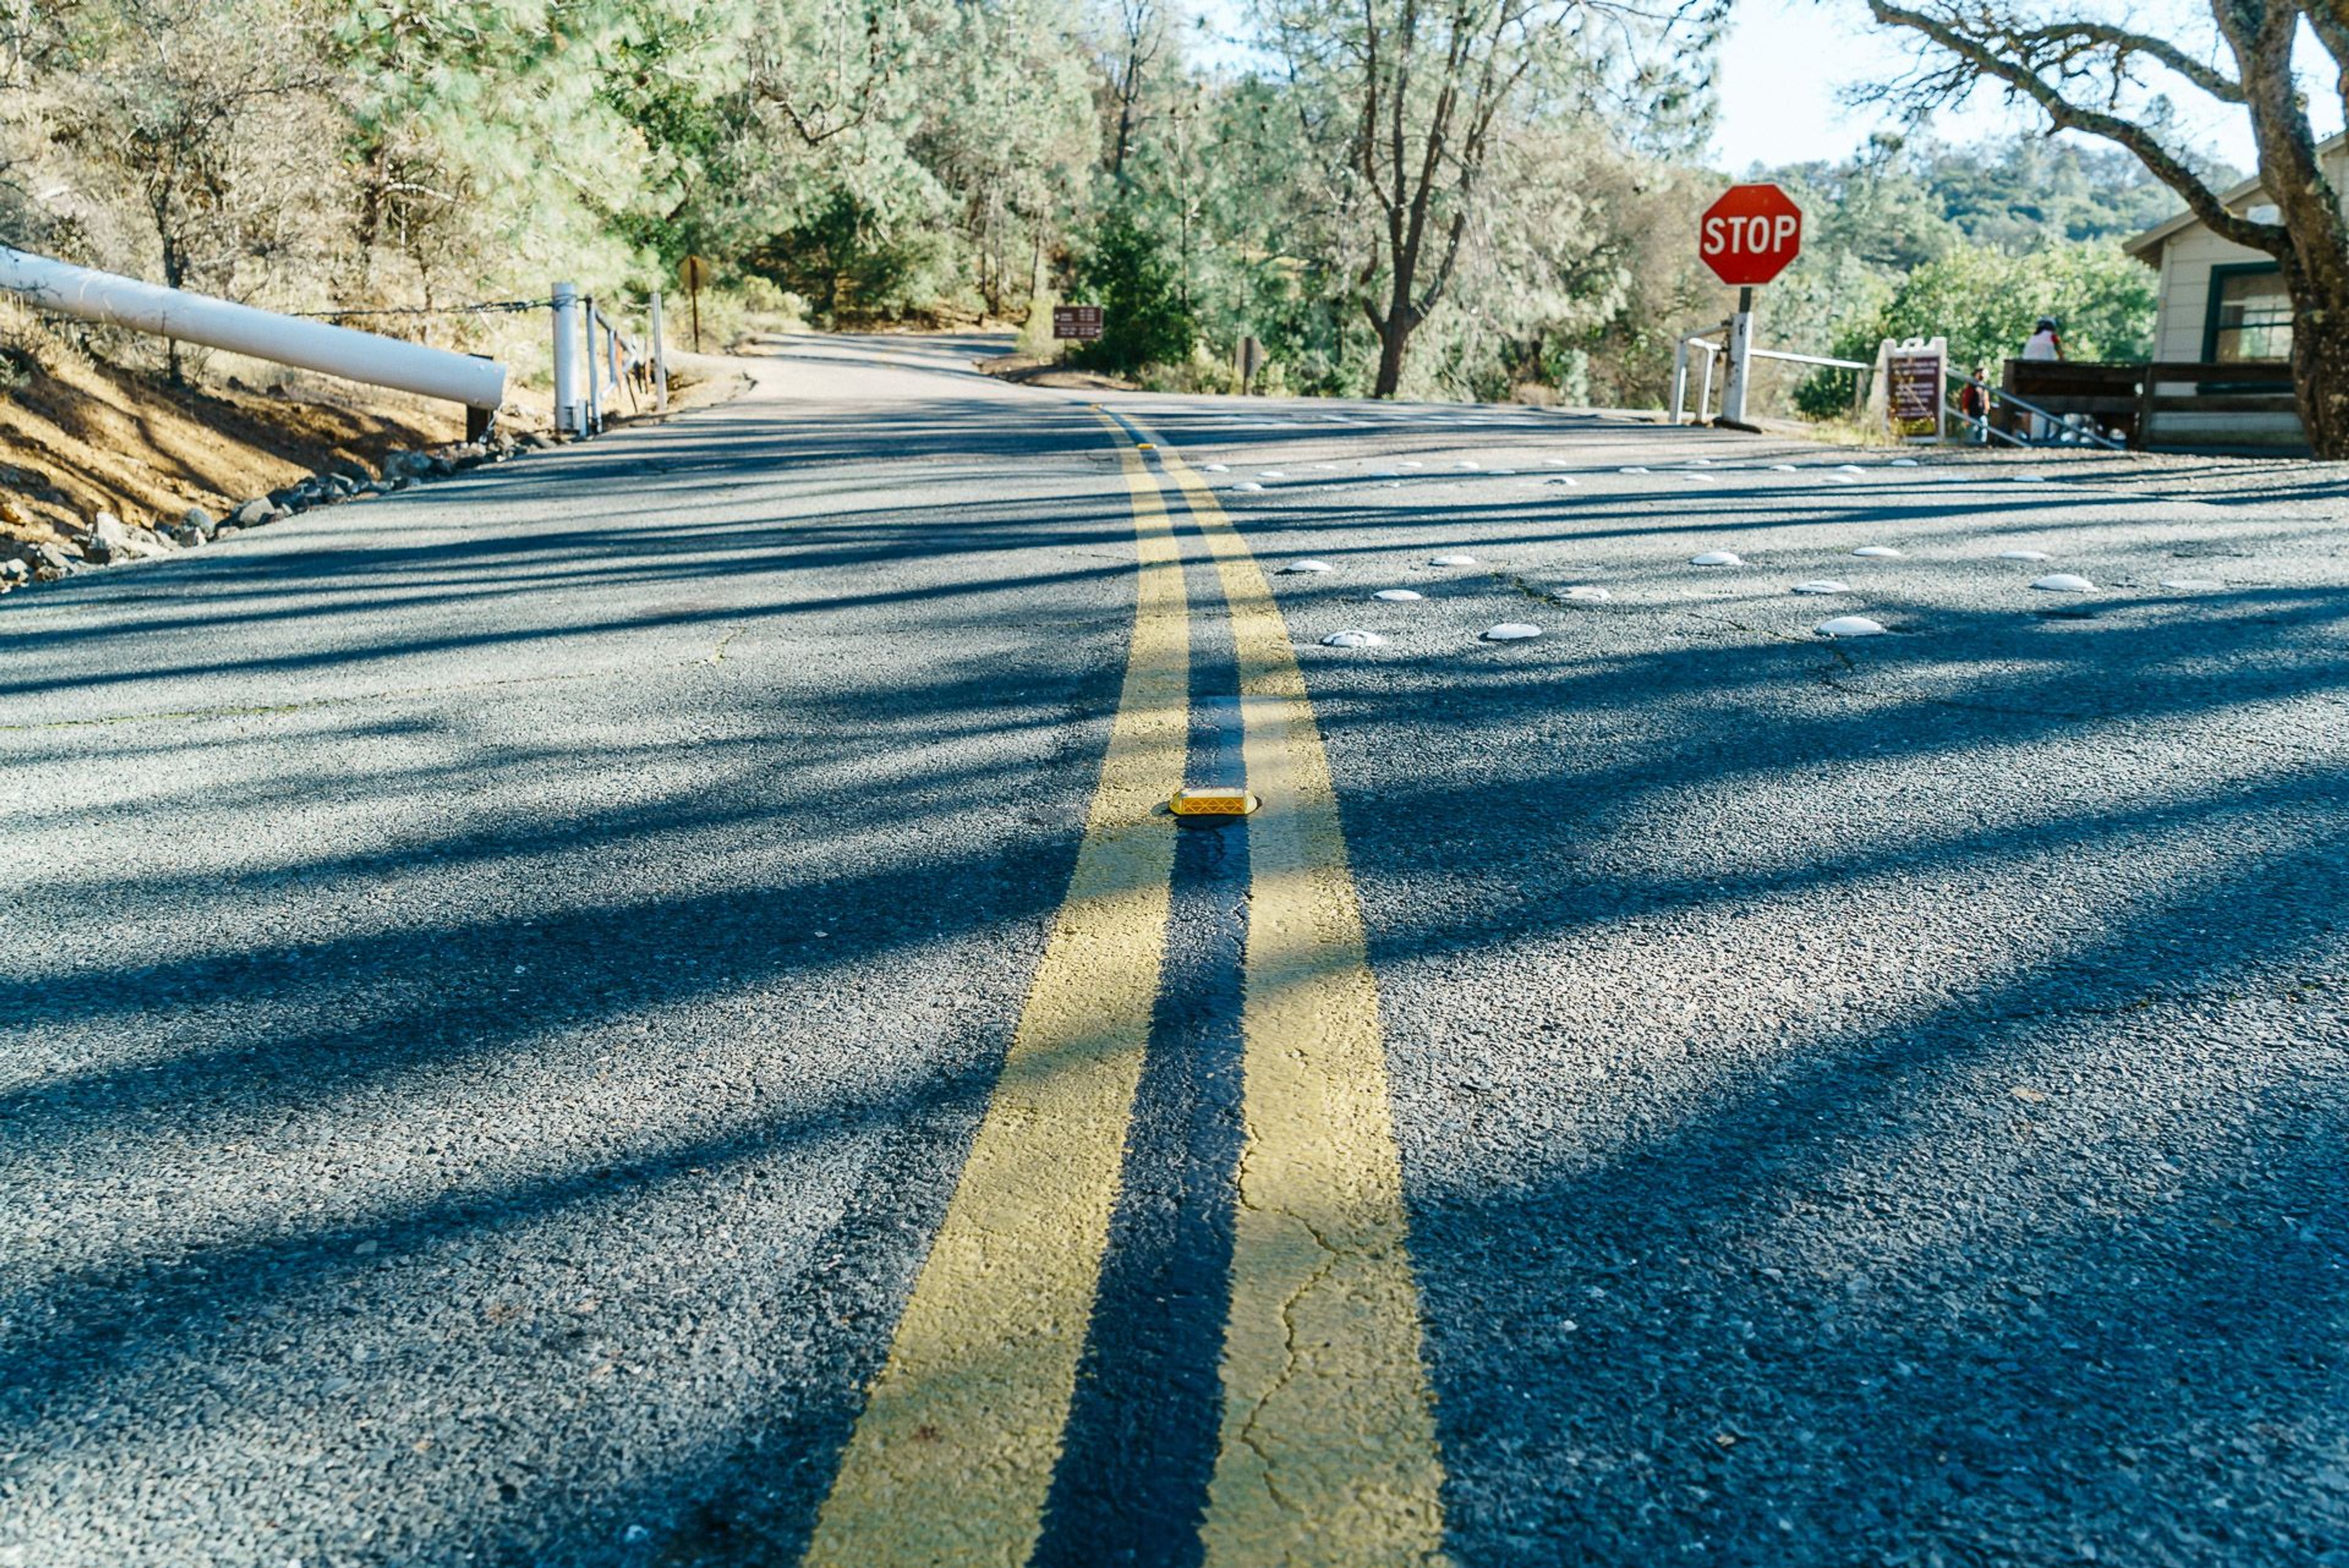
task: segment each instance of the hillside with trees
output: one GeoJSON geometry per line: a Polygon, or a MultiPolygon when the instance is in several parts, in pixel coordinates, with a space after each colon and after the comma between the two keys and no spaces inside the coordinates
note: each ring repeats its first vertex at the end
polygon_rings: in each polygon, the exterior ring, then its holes
{"type": "MultiPolygon", "coordinates": [[[[1770,294],[1766,335],[1845,358],[1868,360],[1881,339],[1945,335],[1961,367],[1991,366],[2017,351],[2038,316],[2055,317],[2075,358],[2145,358],[2150,352],[2156,304],[2156,274],[2121,252],[2119,242],[2168,219],[2178,210],[2176,197],[2127,153],[2066,141],[2019,139],[1988,150],[1887,138],[1844,164],[1803,164],[1758,172],[1785,187],[1805,206],[1809,222],[1803,262],[1770,294]]],[[[1825,417],[1849,406],[1851,377],[1830,372],[1806,378],[1793,392],[1802,412],[1825,417]]],[[[2212,168],[2209,177],[2224,185],[2240,177],[2231,169],[2212,168]]]]}
{"type": "MultiPolygon", "coordinates": [[[[539,297],[558,274],[616,301],[640,300],[690,253],[709,258],[725,284],[713,315],[831,325],[1030,321],[1056,299],[1108,303],[1112,331],[1089,357],[1154,386],[1224,387],[1241,335],[1266,344],[1273,390],[1654,405],[1679,333],[1718,317],[1727,296],[1694,260],[1693,219],[1725,177],[1703,167],[1718,6],[1670,11],[1534,0],[1429,5],[1419,0],[1256,0],[1239,40],[1213,40],[1162,0],[16,0],[0,7],[0,242],[284,310],[354,313],[347,320],[535,365],[538,320],[456,308],[539,297]]],[[[2050,309],[2090,352],[2136,353],[2151,325],[2151,281],[2113,242],[2168,214],[2176,201],[2124,154],[2028,141],[1976,150],[1882,143],[1848,163],[1774,170],[1811,214],[1806,256],[1766,300],[1770,341],[1864,356],[1878,335],[1947,330],[1969,356],[2012,346],[2019,321],[2050,309]]],[[[98,354],[137,364],[151,346],[75,329],[98,354]]]]}

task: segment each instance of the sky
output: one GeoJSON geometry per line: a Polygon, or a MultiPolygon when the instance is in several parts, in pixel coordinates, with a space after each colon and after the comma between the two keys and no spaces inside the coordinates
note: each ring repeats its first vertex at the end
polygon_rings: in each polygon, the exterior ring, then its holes
{"type": "MultiPolygon", "coordinates": [[[[1844,159],[1866,145],[1873,132],[1897,126],[1899,116],[1890,108],[1847,108],[1845,89],[1903,74],[1911,56],[1902,34],[1874,23],[1862,0],[1733,0],[1731,26],[1718,65],[1719,126],[1711,147],[1713,165],[1735,175],[1760,166],[1844,159]]],[[[2246,171],[2256,165],[2245,115],[2176,83],[2179,150],[2202,152],[2246,171]]],[[[1930,129],[1943,139],[1961,144],[2044,135],[2046,124],[2034,108],[2009,105],[1994,91],[1978,91],[1972,101],[1938,114],[1930,129]]],[[[2211,29],[2208,0],[2074,0],[2065,10],[2122,21],[2187,41],[2211,29]]],[[[1208,30],[1199,42],[1205,57],[1237,69],[1250,57],[1237,43],[1246,0],[1188,0],[1208,30]]],[[[2320,137],[2340,129],[2337,101],[2311,73],[2312,112],[2320,137]]],[[[2299,57],[2304,70],[2323,58],[2312,36],[2303,36],[2299,57]]]]}
{"type": "MultiPolygon", "coordinates": [[[[1840,159],[1864,145],[1874,130],[1892,127],[1896,118],[1889,109],[1844,108],[1840,89],[1900,74],[1910,57],[1900,35],[1873,23],[1860,0],[1735,0],[1719,75],[1720,126],[1713,145],[1714,163],[1735,174],[1753,166],[1840,159]]],[[[2243,170],[2254,163],[2246,118],[2185,88],[2174,98],[2187,132],[2203,150],[2243,170]]],[[[1974,102],[1937,118],[1933,129],[1944,139],[1964,143],[2044,133],[2044,120],[2033,109],[2007,107],[1992,93],[1978,93],[1974,102]]],[[[2129,16],[2152,25],[2180,0],[2144,0],[2128,7],[2129,16]]]]}

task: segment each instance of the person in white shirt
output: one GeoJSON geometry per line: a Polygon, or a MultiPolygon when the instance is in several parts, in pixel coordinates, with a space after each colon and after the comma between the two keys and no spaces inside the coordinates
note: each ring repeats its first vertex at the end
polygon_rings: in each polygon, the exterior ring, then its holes
{"type": "MultiPolygon", "coordinates": [[[[2037,320],[2033,332],[2024,345],[2021,357],[2027,362],[2060,361],[2065,357],[2056,323],[2053,318],[2043,316],[2037,320]]],[[[2045,439],[2051,432],[2054,422],[2044,416],[2033,414],[2032,418],[2032,436],[2034,440],[2045,439]]]]}

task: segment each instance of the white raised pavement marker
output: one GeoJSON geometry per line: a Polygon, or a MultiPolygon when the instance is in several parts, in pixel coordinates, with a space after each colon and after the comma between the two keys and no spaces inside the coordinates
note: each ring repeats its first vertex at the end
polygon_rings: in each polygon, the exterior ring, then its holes
{"type": "Polygon", "coordinates": [[[1307,559],[1294,562],[1279,569],[1281,573],[1324,573],[1331,572],[1332,568],[1328,562],[1313,559],[1307,559]]]}
{"type": "Polygon", "coordinates": [[[1886,634],[1886,627],[1868,617],[1853,615],[1836,617],[1818,624],[1814,629],[1816,634],[1826,637],[1839,639],[1886,634]]]}
{"type": "Polygon", "coordinates": [[[1609,590],[1594,585],[1576,585],[1568,587],[1564,591],[1565,597],[1570,601],[1585,603],[1605,602],[1612,598],[1609,590]]]}
{"type": "Polygon", "coordinates": [[[1492,626],[1481,634],[1483,640],[1496,641],[1525,640],[1541,635],[1541,628],[1526,623],[1504,622],[1492,626]]]}
{"type": "Polygon", "coordinates": [[[2001,552],[1998,558],[2006,561],[2033,562],[2043,562],[2052,559],[2048,552],[2034,550],[2019,549],[2001,552]]]}
{"type": "Polygon", "coordinates": [[[2033,589],[2052,592],[2075,593],[2094,592],[2095,584],[2085,577],[2071,573],[2053,573],[2035,580],[2030,585],[2033,589]]]}
{"type": "Polygon", "coordinates": [[[1806,581],[1794,585],[1791,592],[1802,594],[1838,594],[1849,592],[1847,584],[1837,580],[1820,579],[1806,581]]]}
{"type": "Polygon", "coordinates": [[[1330,634],[1321,639],[1323,645],[1350,648],[1382,645],[1387,640],[1381,635],[1372,631],[1357,628],[1340,631],[1330,634]]]}
{"type": "Polygon", "coordinates": [[[1850,552],[1854,557],[1868,559],[1894,559],[1902,558],[1903,552],[1896,548],[1885,546],[1867,546],[1855,549],[1850,552]]]}
{"type": "Polygon", "coordinates": [[[1463,554],[1445,554],[1431,558],[1430,565],[1441,567],[1457,567],[1473,566],[1478,564],[1478,560],[1472,555],[1463,554]]]}
{"type": "Polygon", "coordinates": [[[1415,591],[1400,588],[1391,588],[1374,592],[1373,598],[1388,602],[1413,602],[1422,600],[1424,596],[1415,591]]]}
{"type": "Polygon", "coordinates": [[[1704,552],[1690,558],[1690,564],[1707,567],[1720,567],[1739,566],[1744,564],[1743,559],[1733,552],[1723,551],[1704,552]]]}

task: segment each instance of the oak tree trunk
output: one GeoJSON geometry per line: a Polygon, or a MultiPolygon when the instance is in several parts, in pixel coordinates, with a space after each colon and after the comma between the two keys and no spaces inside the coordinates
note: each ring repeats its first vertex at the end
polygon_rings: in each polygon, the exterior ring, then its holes
{"type": "Polygon", "coordinates": [[[1399,310],[1384,321],[1375,323],[1381,348],[1373,391],[1373,397],[1387,398],[1394,397],[1398,390],[1409,329],[1407,317],[1399,310]]]}
{"type": "Polygon", "coordinates": [[[2287,261],[2284,271],[2295,310],[2291,366],[2302,427],[2313,457],[2332,460],[2349,459],[2349,268],[2328,268],[2319,276],[2295,260],[2287,261]]]}

